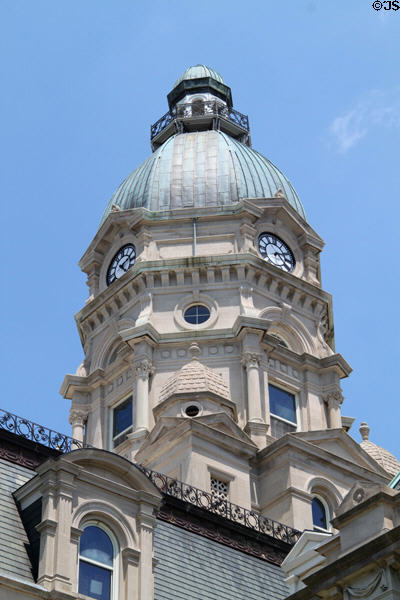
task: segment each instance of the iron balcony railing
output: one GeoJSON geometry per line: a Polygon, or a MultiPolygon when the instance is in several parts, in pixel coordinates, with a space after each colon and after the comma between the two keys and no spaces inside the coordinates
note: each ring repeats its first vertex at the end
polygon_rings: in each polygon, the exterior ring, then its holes
{"type": "Polygon", "coordinates": [[[9,432],[63,453],[67,453],[78,448],[88,447],[87,445],[73,438],[18,416],[0,408],[0,428],[9,432]]]}
{"type": "MultiPolygon", "coordinates": [[[[135,465],[149,478],[161,493],[194,506],[260,533],[265,534],[292,545],[299,539],[301,532],[291,527],[266,517],[255,511],[247,509],[232,503],[224,498],[205,491],[137,464],[135,465]]],[[[0,408],[0,429],[4,430],[62,453],[66,453],[79,448],[92,447],[82,442],[4,410],[0,408]]]]}
{"type": "Polygon", "coordinates": [[[177,480],[158,472],[151,470],[137,464],[137,466],[155,485],[164,494],[190,504],[256,531],[293,545],[299,539],[301,532],[295,529],[266,517],[257,512],[242,507],[232,503],[225,499],[177,480]]]}
{"type": "Polygon", "coordinates": [[[221,104],[214,100],[212,101],[196,101],[178,106],[164,115],[155,123],[151,127],[151,140],[159,134],[175,120],[182,120],[199,117],[218,117],[230,121],[248,132],[249,130],[249,120],[247,116],[234,109],[221,104]]]}

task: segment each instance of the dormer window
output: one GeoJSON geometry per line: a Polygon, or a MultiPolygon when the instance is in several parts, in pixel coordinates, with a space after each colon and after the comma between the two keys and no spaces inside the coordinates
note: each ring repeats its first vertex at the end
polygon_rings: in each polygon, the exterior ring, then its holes
{"type": "Polygon", "coordinates": [[[297,422],[296,399],[294,394],[270,384],[269,387],[269,399],[271,428],[271,437],[278,438],[287,433],[293,432],[297,430],[297,422]]]}
{"type": "Polygon", "coordinates": [[[320,498],[315,496],[312,500],[312,517],[314,530],[324,532],[329,531],[329,511],[328,507],[324,501],[320,498]]]}
{"type": "Polygon", "coordinates": [[[80,539],[79,550],[79,593],[97,600],[113,600],[114,596],[113,591],[115,580],[114,572],[115,560],[116,551],[110,537],[104,530],[104,529],[94,525],[88,525],[84,530],[80,539]]]}

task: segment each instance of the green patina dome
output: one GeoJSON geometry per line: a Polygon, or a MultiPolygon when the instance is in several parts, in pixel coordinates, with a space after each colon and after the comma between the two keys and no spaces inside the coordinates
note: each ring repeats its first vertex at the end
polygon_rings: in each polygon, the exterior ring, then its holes
{"type": "Polygon", "coordinates": [[[204,65],[198,64],[190,67],[178,78],[174,84],[174,88],[178,86],[183,80],[197,79],[201,78],[210,77],[215,80],[223,84],[225,84],[224,80],[218,72],[211,68],[204,65]]]}
{"type": "Polygon", "coordinates": [[[266,158],[248,146],[234,139],[221,131],[211,130],[173,135],[121,183],[111,199],[103,216],[102,223],[115,204],[122,210],[144,207],[151,211],[164,211],[186,208],[197,208],[230,205],[244,198],[271,198],[280,190],[294,209],[305,219],[305,213],[298,195],[285,175],[266,158]]]}

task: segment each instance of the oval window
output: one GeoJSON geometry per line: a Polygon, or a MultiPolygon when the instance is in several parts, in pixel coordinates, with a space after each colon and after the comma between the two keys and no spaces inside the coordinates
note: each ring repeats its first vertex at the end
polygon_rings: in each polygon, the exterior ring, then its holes
{"type": "Polygon", "coordinates": [[[191,405],[186,408],[185,413],[188,417],[194,417],[198,415],[200,411],[199,407],[195,405],[191,405]]]}
{"type": "Polygon", "coordinates": [[[206,321],[210,318],[210,310],[206,306],[202,305],[195,305],[188,308],[184,313],[184,317],[185,321],[191,324],[196,324],[194,325],[200,324],[206,321]]]}

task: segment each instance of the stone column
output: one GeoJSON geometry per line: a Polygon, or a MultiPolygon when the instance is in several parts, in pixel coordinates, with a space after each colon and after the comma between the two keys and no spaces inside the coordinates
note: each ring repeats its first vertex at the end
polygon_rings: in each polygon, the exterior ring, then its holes
{"type": "MultiPolygon", "coordinates": [[[[76,409],[71,409],[69,418],[69,422],[72,427],[72,437],[79,442],[83,443],[84,437],[84,430],[85,420],[87,415],[84,411],[76,409]]],[[[74,445],[74,447],[79,447],[79,445],[74,445]]]]}
{"type": "Polygon", "coordinates": [[[324,400],[327,404],[328,408],[329,424],[329,428],[333,429],[338,428],[342,428],[341,413],[341,405],[343,401],[342,391],[339,390],[327,393],[324,397],[324,400]]]}
{"type": "Polygon", "coordinates": [[[260,449],[266,446],[266,434],[267,426],[264,420],[262,411],[259,364],[260,366],[260,354],[251,352],[245,352],[242,356],[242,365],[246,368],[247,376],[247,386],[248,410],[246,430],[249,434],[251,438],[260,449]]]}
{"type": "Polygon", "coordinates": [[[136,415],[135,432],[143,431],[147,432],[150,428],[150,417],[149,394],[149,377],[152,372],[152,363],[148,358],[144,358],[139,361],[136,361],[134,365],[134,369],[136,377],[136,415]]]}

